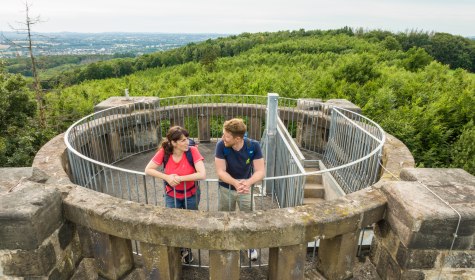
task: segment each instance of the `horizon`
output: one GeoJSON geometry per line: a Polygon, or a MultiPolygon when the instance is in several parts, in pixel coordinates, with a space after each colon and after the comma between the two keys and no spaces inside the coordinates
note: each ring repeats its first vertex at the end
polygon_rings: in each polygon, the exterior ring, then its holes
{"type": "MultiPolygon", "coordinates": [[[[75,1],[53,0],[30,0],[30,18],[40,17],[43,21],[33,26],[32,30],[37,33],[144,33],[167,34],[222,34],[235,35],[243,33],[271,32],[302,29],[309,30],[322,30],[337,29],[346,26],[353,28],[362,28],[366,30],[382,30],[394,33],[405,32],[412,30],[448,33],[465,37],[475,37],[473,29],[475,25],[475,0],[456,0],[449,2],[441,0],[363,0],[355,4],[349,0],[323,1],[299,0],[291,2],[280,0],[255,2],[250,0],[230,1],[224,4],[217,0],[204,0],[199,2],[188,0],[162,3],[137,0],[132,3],[127,1],[115,0],[96,1],[92,0],[75,1]]],[[[3,2],[0,14],[0,32],[12,31],[11,26],[17,28],[25,16],[25,8],[23,0],[11,0],[3,2]]]]}
{"type": "MultiPolygon", "coordinates": [[[[32,35],[39,34],[39,35],[46,34],[90,34],[94,35],[109,34],[142,34],[165,35],[208,35],[231,36],[236,36],[240,35],[244,33],[271,33],[285,31],[297,31],[301,29],[297,29],[295,30],[289,30],[267,31],[246,32],[238,33],[224,33],[202,32],[171,32],[135,31],[111,31],[89,32],[64,31],[48,32],[32,32],[32,35]]],[[[364,31],[373,31],[377,30],[386,31],[390,32],[394,34],[411,32],[412,31],[416,31],[426,33],[448,33],[446,32],[441,32],[425,30],[416,30],[394,31],[379,29],[364,29],[364,31]]],[[[466,36],[449,33],[449,34],[475,40],[475,31],[473,35],[468,35],[466,36]]],[[[0,31],[0,34],[10,34],[25,35],[14,31],[0,31]]],[[[339,27],[334,29],[304,29],[305,31],[320,30],[324,31],[340,29],[339,27]]],[[[344,26],[340,28],[344,28],[344,26]]],[[[353,30],[356,28],[352,28],[353,30]]]]}

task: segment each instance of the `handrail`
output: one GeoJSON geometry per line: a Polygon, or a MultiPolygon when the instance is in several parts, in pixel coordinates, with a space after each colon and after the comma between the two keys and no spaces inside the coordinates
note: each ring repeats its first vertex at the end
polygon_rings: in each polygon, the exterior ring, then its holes
{"type": "MultiPolygon", "coordinates": [[[[299,177],[301,176],[316,175],[334,171],[354,165],[367,159],[374,155],[376,153],[380,151],[385,141],[385,135],[382,129],[378,124],[366,117],[355,112],[334,106],[332,106],[336,111],[339,114],[350,121],[372,137],[379,142],[379,145],[368,154],[363,157],[348,163],[327,169],[309,172],[304,172],[300,174],[293,174],[281,176],[267,177],[262,180],[267,181],[299,177]],[[369,122],[378,128],[382,135],[382,139],[380,140],[376,138],[350,119],[337,110],[345,111],[362,118],[369,122]]],[[[119,167],[98,161],[79,153],[68,141],[72,130],[84,121],[100,113],[131,105],[120,105],[109,108],[90,114],[77,121],[67,129],[64,139],[68,150],[81,158],[88,161],[108,168],[114,170],[131,173],[136,175],[145,176],[145,172],[136,171],[119,167]]],[[[202,97],[202,95],[192,95],[188,96],[178,96],[167,98],[168,99],[176,99],[186,97],[186,98],[193,97],[202,97]]],[[[208,178],[202,181],[216,182],[219,180],[217,179],[208,178]]],[[[256,95],[245,95],[251,97],[263,97],[256,95]]],[[[209,96],[216,97],[216,95],[204,95],[209,96]]],[[[130,104],[141,103],[139,101],[130,104]]],[[[318,103],[323,105],[325,103],[318,103]]]]}

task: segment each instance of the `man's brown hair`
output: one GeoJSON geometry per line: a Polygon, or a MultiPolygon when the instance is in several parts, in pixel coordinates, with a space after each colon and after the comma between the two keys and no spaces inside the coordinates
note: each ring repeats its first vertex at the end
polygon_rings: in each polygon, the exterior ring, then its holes
{"type": "Polygon", "coordinates": [[[243,120],[243,119],[238,118],[234,118],[227,121],[225,121],[223,126],[224,130],[230,133],[235,137],[239,137],[244,138],[244,136],[247,130],[247,128],[243,120]]]}

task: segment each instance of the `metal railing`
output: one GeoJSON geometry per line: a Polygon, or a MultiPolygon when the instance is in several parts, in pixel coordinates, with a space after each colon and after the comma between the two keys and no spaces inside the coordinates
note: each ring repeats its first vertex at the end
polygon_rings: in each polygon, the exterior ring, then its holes
{"type": "MultiPolygon", "coordinates": [[[[264,96],[250,96],[204,95],[166,98],[107,109],[81,119],[68,129],[65,139],[73,172],[73,181],[80,185],[126,199],[152,204],[160,205],[162,183],[153,178],[147,178],[141,168],[121,168],[127,159],[156,149],[168,129],[172,125],[182,125],[190,131],[190,136],[202,143],[214,142],[220,138],[222,123],[232,117],[243,117],[247,123],[250,138],[261,140],[266,123],[266,100],[264,96]]],[[[278,196],[282,207],[295,206],[302,202],[299,195],[302,190],[296,189],[285,199],[294,203],[283,203],[283,185],[302,186],[306,175],[330,172],[347,193],[355,191],[370,185],[377,180],[379,158],[384,140],[384,133],[378,125],[363,116],[350,111],[333,107],[320,102],[280,98],[278,141],[276,147],[272,149],[276,163],[274,176],[265,178],[264,184],[275,181],[277,185],[271,184],[278,196]],[[307,163],[322,159],[329,170],[306,172],[302,168],[307,163]],[[305,158],[300,151],[311,152],[313,159],[305,158]],[[301,177],[299,183],[291,182],[283,183],[282,179],[297,180],[301,177]],[[284,157],[284,151],[289,154],[284,157]]],[[[203,184],[205,189],[217,186],[217,179],[206,179],[203,184]]],[[[265,194],[270,190],[263,187],[265,194]]],[[[261,141],[265,147],[267,141],[261,141]]]]}
{"type": "MultiPolygon", "coordinates": [[[[222,132],[222,125],[225,120],[235,117],[242,117],[247,124],[249,137],[260,141],[267,167],[268,175],[261,184],[252,189],[255,200],[253,209],[261,210],[302,205],[306,177],[322,173],[331,174],[347,194],[371,185],[378,180],[379,159],[385,139],[384,133],[378,125],[363,116],[353,112],[315,101],[260,96],[232,95],[203,95],[140,100],[132,104],[110,108],[87,116],[72,125],[65,134],[65,142],[68,148],[69,163],[72,171],[72,181],[79,185],[124,199],[149,204],[165,206],[163,181],[144,174],[143,169],[155,152],[170,126],[179,125],[189,130],[191,138],[200,143],[200,149],[212,150],[216,141],[220,139],[222,132]],[[312,165],[321,160],[328,169],[308,172],[303,168],[308,164],[312,165]],[[268,108],[275,108],[275,114],[271,114],[268,108]],[[268,119],[273,115],[275,120],[268,119]]],[[[218,179],[209,176],[199,184],[201,191],[199,209],[206,211],[218,211],[218,179]]],[[[206,167],[207,171],[215,169],[212,163],[206,167]]],[[[200,251],[198,265],[202,266],[200,251]]],[[[139,245],[135,244],[135,250],[139,252],[139,245]]]]}
{"type": "Polygon", "coordinates": [[[326,145],[323,161],[328,168],[335,168],[331,173],[345,193],[355,192],[363,187],[371,185],[379,179],[378,176],[380,156],[381,152],[370,155],[372,151],[377,150],[384,142],[385,136],[383,131],[371,121],[363,116],[347,110],[340,109],[331,111],[331,121],[332,125],[329,132],[329,139],[326,145]],[[344,168],[337,168],[348,163],[354,163],[344,168]],[[367,156],[367,159],[355,163],[356,161],[367,156]]]}

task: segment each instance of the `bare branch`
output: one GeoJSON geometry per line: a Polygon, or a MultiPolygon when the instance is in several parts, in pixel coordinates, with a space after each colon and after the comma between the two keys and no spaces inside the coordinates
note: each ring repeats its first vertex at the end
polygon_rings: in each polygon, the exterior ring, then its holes
{"type": "Polygon", "coordinates": [[[24,28],[14,28],[11,26],[12,30],[14,30],[19,34],[24,34],[26,37],[27,46],[21,46],[15,42],[6,38],[13,46],[19,46],[22,48],[28,48],[29,54],[31,60],[32,72],[34,79],[33,86],[34,84],[35,95],[38,107],[38,119],[40,127],[46,127],[44,94],[40,84],[39,75],[37,69],[37,64],[36,59],[33,52],[34,44],[33,39],[32,26],[36,24],[41,22],[40,16],[32,17],[30,15],[30,7],[33,6],[26,1],[25,3],[25,21],[20,23],[24,28]]]}

